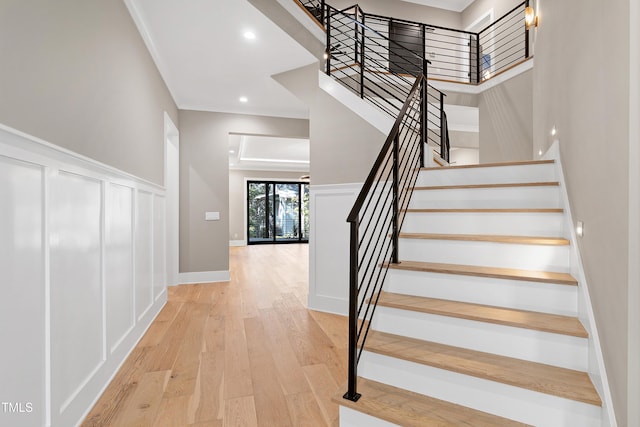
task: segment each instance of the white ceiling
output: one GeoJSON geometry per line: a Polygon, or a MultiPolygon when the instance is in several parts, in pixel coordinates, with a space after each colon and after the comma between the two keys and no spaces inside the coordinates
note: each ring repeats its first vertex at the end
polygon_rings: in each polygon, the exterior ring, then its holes
{"type": "MultiPolygon", "coordinates": [[[[124,0],[178,107],[185,109],[299,118],[308,118],[308,108],[300,101],[270,77],[275,74],[316,62],[316,58],[246,0],[124,0]],[[248,40],[243,36],[246,31],[252,31],[257,37],[253,40],[248,40]],[[240,102],[240,97],[245,97],[249,100],[245,103],[240,102]]],[[[461,11],[474,0],[403,0],[415,3],[452,10],[461,11]]]]}
{"type": "Polygon", "coordinates": [[[308,117],[308,108],[269,76],[312,63],[315,58],[246,0],[124,0],[178,107],[184,109],[302,118],[308,117]],[[243,36],[246,31],[252,31],[257,37],[253,40],[248,40],[243,36]],[[238,100],[244,95],[249,101],[243,104],[238,100]]]}
{"type": "MultiPolygon", "coordinates": [[[[246,0],[124,0],[147,46],[179,109],[224,112],[298,118],[308,118],[308,107],[272,79],[272,75],[316,62],[316,58],[246,0]],[[257,37],[250,41],[243,36],[249,30],[257,37]],[[241,102],[240,97],[246,97],[248,102],[241,102]]],[[[309,171],[309,140],[243,135],[230,135],[230,169],[286,170],[309,171]]],[[[463,10],[472,0],[403,0],[415,3],[457,11],[463,10]]]]}
{"type": "Polygon", "coordinates": [[[229,139],[229,169],[256,170],[309,171],[309,140],[300,138],[281,138],[257,135],[230,134],[229,139]]]}
{"type": "Polygon", "coordinates": [[[450,10],[457,12],[461,12],[475,0],[402,0],[404,1],[417,4],[450,10]]]}

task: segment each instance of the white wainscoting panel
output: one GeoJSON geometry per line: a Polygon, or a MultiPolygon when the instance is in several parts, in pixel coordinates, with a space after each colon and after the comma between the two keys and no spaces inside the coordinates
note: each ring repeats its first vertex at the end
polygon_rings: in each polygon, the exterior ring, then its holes
{"type": "Polygon", "coordinates": [[[51,363],[55,368],[52,372],[52,389],[56,391],[52,396],[53,410],[62,413],[104,361],[102,295],[101,235],[102,184],[97,179],[60,171],[51,181],[51,191],[49,200],[51,311],[51,363]]]}
{"type": "Polygon", "coordinates": [[[153,198],[153,253],[153,295],[154,301],[161,297],[166,290],[167,280],[167,272],[165,262],[167,258],[166,247],[166,223],[165,219],[166,209],[166,201],[165,196],[156,194],[153,198]]]}
{"type": "Polygon", "coordinates": [[[118,170],[4,126],[0,125],[0,269],[2,276],[0,283],[0,402],[9,402],[16,411],[4,411],[0,406],[0,426],[78,426],[166,301],[165,193],[163,188],[118,170]]]}
{"type": "Polygon", "coordinates": [[[106,307],[107,343],[110,354],[115,351],[135,325],[133,283],[134,278],[133,261],[133,189],[123,185],[109,183],[106,188],[105,209],[105,273],[106,307]]]}
{"type": "Polygon", "coordinates": [[[339,184],[335,185],[311,185],[310,190],[310,200],[309,283],[308,306],[311,309],[346,315],[348,311],[349,257],[349,225],[346,221],[347,216],[352,207],[361,188],[361,184],[339,184]]]}
{"type": "Polygon", "coordinates": [[[43,184],[44,170],[41,166],[20,161],[0,155],[0,270],[2,277],[0,284],[0,341],[2,348],[0,359],[0,402],[31,404],[31,413],[0,413],[0,425],[23,427],[43,425],[46,417],[45,404],[45,390],[40,383],[45,376],[45,301],[44,248],[42,236],[44,231],[43,208],[44,189],[43,184]]]}
{"type": "Polygon", "coordinates": [[[152,269],[153,251],[153,225],[152,221],[153,215],[153,198],[151,193],[146,191],[138,191],[137,194],[135,235],[135,285],[136,317],[139,321],[151,307],[153,300],[153,273],[152,269]]]}

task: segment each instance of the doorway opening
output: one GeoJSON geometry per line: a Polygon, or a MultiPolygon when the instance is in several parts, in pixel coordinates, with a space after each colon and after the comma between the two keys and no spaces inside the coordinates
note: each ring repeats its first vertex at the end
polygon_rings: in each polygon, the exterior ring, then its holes
{"type": "Polygon", "coordinates": [[[247,181],[247,244],[300,243],[308,243],[309,237],[309,183],[297,182],[265,181],[247,181]]]}

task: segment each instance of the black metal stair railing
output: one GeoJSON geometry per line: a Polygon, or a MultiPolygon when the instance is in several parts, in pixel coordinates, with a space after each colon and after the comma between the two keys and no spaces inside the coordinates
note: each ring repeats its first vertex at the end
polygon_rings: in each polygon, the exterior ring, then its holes
{"type": "MultiPolygon", "coordinates": [[[[325,23],[327,43],[326,62],[325,72],[334,78],[357,95],[371,103],[395,119],[408,96],[417,76],[424,74],[423,57],[406,48],[403,44],[397,43],[367,26],[366,15],[358,5],[339,10],[327,5],[325,9],[325,23]]],[[[449,160],[448,134],[442,131],[442,119],[447,117],[444,111],[444,94],[431,85],[427,84],[425,111],[428,122],[425,140],[442,159],[449,160]]]]}
{"type": "Polygon", "coordinates": [[[357,391],[357,368],[390,264],[398,262],[398,236],[421,168],[425,163],[425,145],[435,147],[441,158],[449,162],[449,139],[447,117],[444,107],[444,94],[428,83],[427,64],[434,62],[432,78],[474,84],[490,78],[530,57],[529,30],[524,27],[524,10],[530,0],[525,1],[478,33],[451,29],[364,13],[358,4],[339,11],[320,0],[296,0],[323,25],[326,31],[326,72],[356,94],[395,118],[394,124],[347,218],[350,228],[348,389],[343,398],[355,401],[361,396],[357,391]]]}
{"type": "Polygon", "coordinates": [[[357,393],[357,368],[377,305],[378,298],[386,277],[390,263],[398,263],[398,237],[404,217],[403,213],[409,204],[424,156],[425,116],[424,112],[427,84],[426,76],[422,73],[415,81],[379,154],[347,219],[350,224],[349,326],[348,390],[343,398],[355,401],[361,396],[357,393]]]}
{"type": "Polygon", "coordinates": [[[357,400],[360,396],[357,392],[357,366],[369,331],[369,327],[377,306],[377,301],[389,268],[389,263],[398,263],[398,236],[404,217],[402,213],[408,206],[424,156],[425,116],[424,112],[427,84],[426,76],[422,73],[415,81],[379,154],[347,219],[350,224],[350,280],[349,319],[349,359],[348,390],[344,397],[351,400],[357,400]]]}
{"type": "Polygon", "coordinates": [[[356,5],[340,11],[327,5],[324,12],[327,37],[326,72],[356,94],[395,118],[394,124],[360,192],[347,220],[350,225],[349,329],[349,359],[348,390],[344,398],[357,401],[357,368],[377,305],[377,300],[385,280],[390,263],[398,263],[398,236],[420,169],[425,163],[425,145],[433,146],[442,158],[448,160],[449,154],[448,134],[444,109],[444,94],[427,83],[427,68],[429,61],[368,27],[362,10],[356,5]],[[389,49],[393,48],[394,54],[390,56],[389,49]]]}

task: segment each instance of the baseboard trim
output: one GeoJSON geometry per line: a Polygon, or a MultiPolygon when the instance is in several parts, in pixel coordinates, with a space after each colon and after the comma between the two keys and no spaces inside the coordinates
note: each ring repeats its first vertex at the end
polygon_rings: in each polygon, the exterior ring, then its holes
{"type": "Polygon", "coordinates": [[[230,273],[227,269],[226,271],[214,271],[192,272],[183,272],[179,274],[178,280],[179,284],[196,284],[200,283],[223,282],[230,281],[230,273]]]}
{"type": "Polygon", "coordinates": [[[247,246],[247,244],[246,240],[230,240],[229,242],[229,246],[231,247],[242,246],[247,246]]]}
{"type": "Polygon", "coordinates": [[[590,364],[588,373],[602,400],[602,426],[617,427],[617,420],[614,412],[613,399],[604,362],[604,357],[597,327],[589,290],[589,284],[587,280],[577,240],[577,236],[573,220],[562,163],[559,144],[556,139],[541,158],[545,160],[555,160],[558,170],[558,176],[565,213],[565,228],[571,243],[571,273],[579,282],[579,317],[589,332],[589,350],[590,364]]]}
{"type": "Polygon", "coordinates": [[[348,300],[340,298],[323,296],[321,295],[312,295],[310,294],[307,301],[308,309],[330,313],[344,316],[348,316],[348,300]]]}

